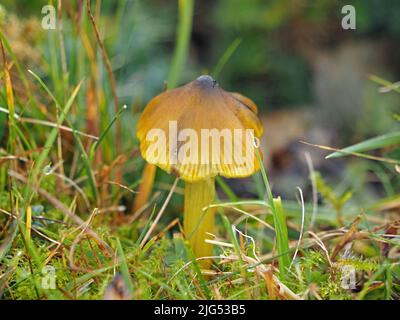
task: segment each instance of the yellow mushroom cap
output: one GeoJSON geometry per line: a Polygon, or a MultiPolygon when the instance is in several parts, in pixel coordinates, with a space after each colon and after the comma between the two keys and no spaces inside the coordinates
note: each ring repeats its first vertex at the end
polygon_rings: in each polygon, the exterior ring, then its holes
{"type": "Polygon", "coordinates": [[[173,173],[189,183],[220,175],[229,178],[249,176],[260,168],[255,153],[254,137],[261,137],[263,129],[257,114],[257,107],[250,99],[238,93],[232,93],[224,91],[211,76],[201,76],[184,86],[164,92],[153,98],[145,108],[137,124],[137,136],[140,142],[140,147],[142,155],[147,161],[161,168],[169,173],[173,173]],[[165,133],[165,139],[154,133],[165,133]]]}

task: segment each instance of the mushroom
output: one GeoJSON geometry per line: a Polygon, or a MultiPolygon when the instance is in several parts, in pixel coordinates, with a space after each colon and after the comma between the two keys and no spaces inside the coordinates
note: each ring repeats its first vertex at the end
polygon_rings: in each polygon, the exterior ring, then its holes
{"type": "MultiPolygon", "coordinates": [[[[239,94],[224,91],[212,77],[204,75],[181,87],[166,91],[153,98],[144,109],[137,126],[137,136],[140,142],[140,150],[145,160],[178,177],[185,181],[184,202],[184,233],[190,244],[195,257],[212,256],[212,245],[206,242],[208,234],[214,232],[214,208],[205,209],[213,202],[215,195],[215,177],[218,175],[229,178],[248,177],[259,169],[259,164],[255,155],[254,137],[261,137],[263,131],[261,123],[257,116],[257,107],[250,99],[239,94]]],[[[209,260],[202,260],[201,266],[206,268],[209,264],[209,260]]]]}

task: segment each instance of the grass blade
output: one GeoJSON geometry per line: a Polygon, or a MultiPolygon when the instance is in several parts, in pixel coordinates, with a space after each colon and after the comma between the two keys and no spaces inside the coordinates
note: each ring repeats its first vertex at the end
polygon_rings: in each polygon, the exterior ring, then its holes
{"type": "Polygon", "coordinates": [[[242,38],[236,38],[230,45],[220,59],[214,69],[212,73],[213,76],[216,80],[224,67],[234,53],[242,42],[242,38]]]}
{"type": "Polygon", "coordinates": [[[400,93],[400,88],[399,88],[393,83],[377,76],[375,75],[370,75],[369,78],[372,81],[383,86],[388,89],[391,90],[396,91],[394,92],[400,93]]]}
{"type": "Polygon", "coordinates": [[[275,230],[277,246],[280,275],[284,278],[288,267],[290,266],[289,247],[288,233],[287,231],[286,220],[283,208],[281,198],[274,199],[273,196],[265,169],[263,165],[260,153],[258,148],[256,148],[256,154],[260,167],[263,180],[268,198],[268,202],[272,212],[275,230]]]}
{"type": "MultiPolygon", "coordinates": [[[[56,139],[59,131],[58,128],[64,121],[78,93],[83,82],[82,79],[75,88],[72,93],[59,116],[57,123],[57,127],[53,128],[50,133],[46,141],[44,148],[40,154],[37,161],[32,173],[31,180],[35,181],[50,151],[50,150],[56,139]]],[[[29,70],[30,73],[35,77],[45,90],[50,95],[57,105],[59,105],[55,97],[51,93],[47,86],[43,82],[38,75],[36,75],[33,71],[29,70]]]]}
{"type": "Polygon", "coordinates": [[[394,132],[376,137],[361,142],[345,148],[333,153],[329,154],[326,158],[328,159],[333,158],[337,158],[345,156],[350,153],[359,152],[363,152],[372,150],[385,147],[396,145],[400,145],[400,131],[398,132],[394,132]]]}
{"type": "Polygon", "coordinates": [[[127,108],[127,107],[128,106],[124,105],[113,118],[106,128],[102,133],[99,138],[92,146],[90,150],[89,157],[90,162],[92,161],[95,154],[95,152],[104,138],[111,128],[112,126],[115,122],[127,108]]]}
{"type": "Polygon", "coordinates": [[[123,277],[128,290],[131,295],[133,292],[133,285],[131,277],[129,272],[129,268],[127,263],[126,258],[124,253],[119,239],[117,237],[117,250],[119,261],[122,277],[123,277]]]}
{"type": "Polygon", "coordinates": [[[179,23],[177,31],[176,45],[172,61],[172,65],[168,77],[168,88],[174,88],[178,84],[182,71],[187,59],[189,49],[189,45],[192,27],[193,14],[194,8],[194,0],[179,0],[179,4],[178,8],[179,12],[179,23]]]}
{"type": "Polygon", "coordinates": [[[290,266],[289,246],[287,226],[286,225],[286,219],[282,204],[281,198],[279,197],[274,199],[275,209],[273,216],[276,236],[278,255],[279,267],[281,275],[283,275],[286,273],[286,269],[290,266]]]}

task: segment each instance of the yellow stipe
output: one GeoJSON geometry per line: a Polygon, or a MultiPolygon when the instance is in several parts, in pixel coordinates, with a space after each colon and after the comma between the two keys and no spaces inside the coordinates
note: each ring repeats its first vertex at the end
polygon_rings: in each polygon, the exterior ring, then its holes
{"type": "Polygon", "coordinates": [[[26,224],[26,237],[28,245],[30,243],[31,235],[31,231],[32,215],[32,211],[30,206],[27,207],[26,224]]]}
{"type": "MultiPolygon", "coordinates": [[[[215,194],[215,178],[210,178],[197,182],[191,183],[185,182],[184,203],[184,231],[186,239],[188,239],[194,253],[197,258],[212,255],[212,245],[205,242],[205,240],[211,238],[207,233],[214,233],[215,209],[201,210],[213,202],[215,194]]],[[[211,263],[211,259],[206,260],[200,260],[199,265],[203,268],[208,268],[211,263]]]]}
{"type": "Polygon", "coordinates": [[[135,199],[133,208],[133,212],[135,212],[144,206],[148,201],[151,194],[154,182],[156,170],[156,166],[152,164],[146,162],[142,175],[142,180],[140,185],[139,186],[138,193],[135,199]]]}

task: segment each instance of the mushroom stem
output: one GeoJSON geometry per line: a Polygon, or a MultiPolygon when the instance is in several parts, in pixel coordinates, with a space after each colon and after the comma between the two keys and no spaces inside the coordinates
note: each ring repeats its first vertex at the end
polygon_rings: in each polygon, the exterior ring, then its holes
{"type": "MultiPolygon", "coordinates": [[[[186,182],[184,196],[184,233],[190,244],[195,256],[197,257],[212,256],[212,245],[204,241],[208,238],[211,238],[206,233],[213,233],[214,229],[215,209],[211,208],[203,211],[203,208],[207,207],[213,202],[215,194],[215,178],[210,178],[192,183],[186,182]]],[[[208,268],[212,260],[200,260],[199,263],[201,267],[208,268]]]]}

